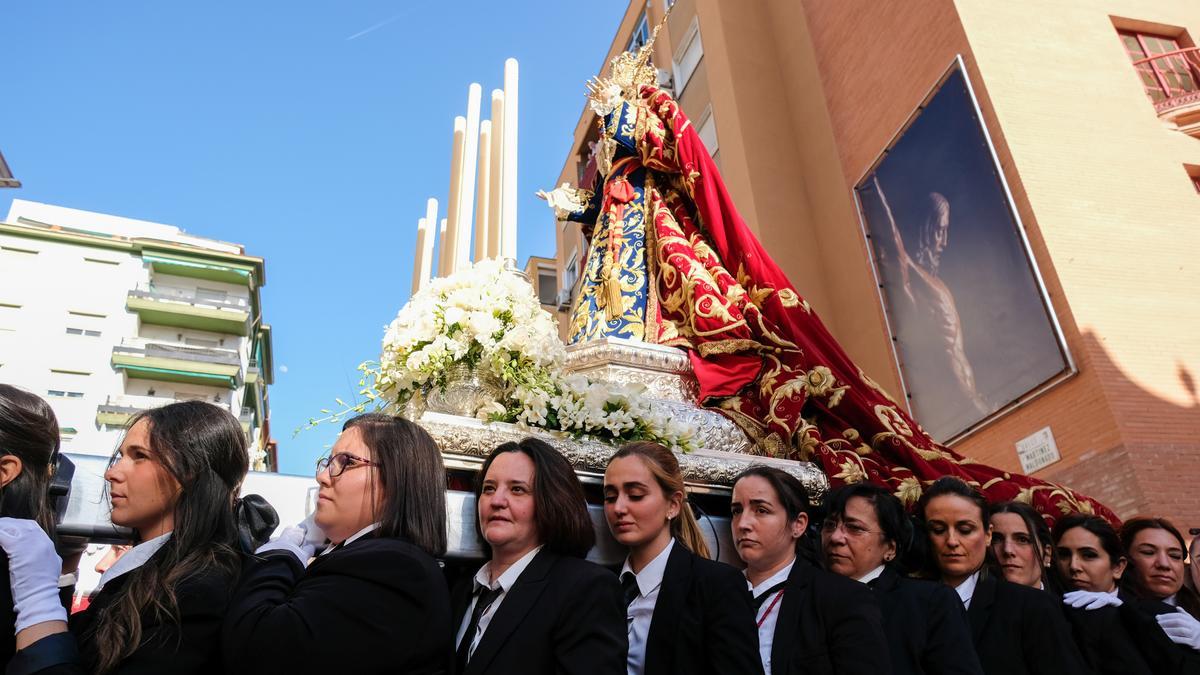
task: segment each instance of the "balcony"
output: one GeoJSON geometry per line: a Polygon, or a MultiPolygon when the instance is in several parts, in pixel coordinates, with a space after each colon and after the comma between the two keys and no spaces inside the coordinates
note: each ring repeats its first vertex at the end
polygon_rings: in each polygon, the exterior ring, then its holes
{"type": "Polygon", "coordinates": [[[199,347],[163,341],[155,341],[142,338],[124,338],[120,345],[113,348],[112,365],[115,369],[125,371],[129,376],[144,379],[206,385],[232,389],[240,385],[242,374],[241,361],[235,350],[199,347]]]}
{"type": "Polygon", "coordinates": [[[137,313],[143,322],[151,324],[210,331],[243,336],[248,334],[250,311],[248,300],[241,298],[226,298],[208,297],[194,289],[179,288],[154,284],[142,284],[129,292],[127,298],[127,309],[137,313]]]}
{"type": "Polygon", "coordinates": [[[122,395],[113,395],[108,397],[105,404],[97,406],[96,424],[120,427],[125,426],[131,417],[145,410],[163,406],[175,402],[173,398],[146,396],[122,395]]]}
{"type": "Polygon", "coordinates": [[[1160,119],[1193,137],[1200,138],[1200,47],[1190,47],[1148,57],[1133,62],[1142,78],[1147,93],[1153,102],[1160,119]]]}

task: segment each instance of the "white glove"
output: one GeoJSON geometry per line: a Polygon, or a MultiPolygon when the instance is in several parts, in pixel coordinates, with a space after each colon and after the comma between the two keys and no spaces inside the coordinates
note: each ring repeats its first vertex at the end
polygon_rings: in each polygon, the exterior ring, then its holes
{"type": "Polygon", "coordinates": [[[8,556],[10,582],[16,615],[15,628],[16,632],[37,624],[49,621],[67,621],[67,613],[60,601],[58,583],[62,565],[62,561],[55,551],[54,543],[34,520],[0,517],[0,546],[8,556]]]}
{"type": "Polygon", "coordinates": [[[1183,645],[1200,652],[1200,622],[1182,609],[1177,608],[1178,611],[1157,615],[1156,620],[1171,640],[1177,644],[1183,645]]]}
{"type": "Polygon", "coordinates": [[[318,547],[323,547],[327,539],[324,533],[315,523],[312,515],[297,525],[285,527],[279,535],[257,549],[256,553],[261,553],[273,550],[285,550],[293,553],[303,565],[314,556],[318,547]]]}
{"type": "Polygon", "coordinates": [[[1092,610],[1101,608],[1107,606],[1119,607],[1123,604],[1122,600],[1114,593],[1085,591],[1079,590],[1066,593],[1063,597],[1063,602],[1071,607],[1092,610]]]}

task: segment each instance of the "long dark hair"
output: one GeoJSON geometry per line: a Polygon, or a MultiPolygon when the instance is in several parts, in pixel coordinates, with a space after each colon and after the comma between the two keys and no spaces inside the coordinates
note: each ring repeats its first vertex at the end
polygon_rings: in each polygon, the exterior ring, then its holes
{"type": "Polygon", "coordinates": [[[0,454],[12,455],[22,462],[22,471],[6,485],[0,488],[0,516],[35,520],[49,535],[54,536],[53,513],[50,508],[48,493],[52,467],[56,462],[60,446],[59,426],[52,408],[40,397],[10,385],[0,384],[0,454]]]}
{"type": "Polygon", "coordinates": [[[609,465],[614,460],[625,457],[637,457],[643,462],[667,497],[677,492],[682,493],[683,501],[679,516],[670,521],[671,535],[692,553],[705,558],[711,557],[707,544],[687,498],[687,493],[682,474],[677,458],[669,449],[660,444],[648,441],[638,441],[623,445],[609,460],[609,465]]]}
{"type": "Polygon", "coordinates": [[[1035,560],[1041,571],[1041,579],[1044,585],[1051,579],[1057,580],[1053,572],[1047,572],[1047,565],[1052,569],[1056,569],[1056,555],[1054,551],[1054,542],[1050,529],[1045,520],[1031,505],[1022,502],[1012,501],[1006,501],[992,506],[991,516],[1002,513],[1017,515],[1023,522],[1033,541],[1035,560]]]}
{"type": "MultiPolygon", "coordinates": [[[[1138,517],[1125,521],[1120,531],[1120,536],[1126,555],[1130,562],[1126,574],[1122,576],[1123,586],[1139,597],[1150,598],[1137,570],[1133,563],[1132,547],[1137,534],[1146,529],[1159,529],[1167,532],[1177,541],[1186,556],[1188,548],[1181,533],[1170,520],[1164,518],[1138,517]]],[[[1195,618],[1200,618],[1200,595],[1184,583],[1176,594],[1176,600],[1179,607],[1195,618]]],[[[1182,574],[1187,575],[1186,565],[1182,574]]]]}
{"type": "MultiPolygon", "coordinates": [[[[932,483],[924,492],[917,506],[918,521],[927,539],[928,531],[925,512],[929,502],[938,497],[947,496],[955,496],[960,497],[974,504],[979,509],[981,525],[985,530],[990,527],[991,506],[980,491],[955,476],[943,476],[932,483]]],[[[921,577],[933,579],[942,579],[942,572],[937,563],[937,557],[932,545],[928,545],[921,577]]],[[[997,562],[989,542],[985,547],[985,557],[980,571],[982,576],[997,575],[999,571],[997,562]]]]}
{"type": "Polygon", "coordinates": [[[216,569],[227,574],[233,584],[240,566],[235,506],[238,489],[248,470],[247,439],[237,420],[225,409],[200,401],[183,401],[139,413],[129,421],[127,428],[146,422],[151,455],[181,486],[173,507],[174,522],[172,535],[153,558],[129,573],[114,601],[104,607],[92,623],[96,657],[95,672],[108,674],[141,645],[143,614],[148,612],[160,622],[180,622],[176,593],[181,581],[216,569]]]}
{"type": "MultiPolygon", "coordinates": [[[[533,437],[526,437],[518,443],[506,442],[496,447],[489,455],[477,475],[474,493],[478,503],[488,470],[497,456],[507,452],[518,452],[527,455],[535,466],[533,492],[536,526],[540,542],[545,549],[562,555],[584,558],[595,543],[594,527],[587,509],[585,493],[569,462],[548,443],[533,437]]],[[[475,526],[490,558],[491,549],[479,528],[478,517],[475,526]]]]}
{"type": "Polygon", "coordinates": [[[379,535],[404,539],[434,557],[443,555],[447,548],[445,492],[447,481],[440,451],[436,443],[425,430],[416,424],[403,418],[379,413],[369,413],[346,420],[343,431],[353,428],[359,429],[364,443],[371,451],[383,493],[381,512],[375,515],[380,524],[379,535]]]}

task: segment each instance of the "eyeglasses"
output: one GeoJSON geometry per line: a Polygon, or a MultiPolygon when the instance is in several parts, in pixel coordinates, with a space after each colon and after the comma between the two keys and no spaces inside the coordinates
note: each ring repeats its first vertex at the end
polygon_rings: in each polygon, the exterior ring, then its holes
{"type": "Polygon", "coordinates": [[[333,455],[320,458],[316,464],[317,474],[323,471],[328,470],[330,478],[335,478],[339,476],[349,468],[357,466],[378,466],[378,464],[370,460],[354,455],[347,453],[338,453],[333,455]]]}
{"type": "Polygon", "coordinates": [[[836,519],[827,519],[822,524],[822,533],[827,534],[831,534],[841,528],[846,536],[853,538],[861,538],[873,532],[871,530],[857,523],[849,523],[836,519]]]}

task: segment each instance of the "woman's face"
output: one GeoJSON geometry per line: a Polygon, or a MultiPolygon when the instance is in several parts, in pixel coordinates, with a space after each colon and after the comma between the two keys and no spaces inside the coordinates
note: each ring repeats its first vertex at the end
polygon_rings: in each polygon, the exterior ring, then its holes
{"type": "Polygon", "coordinates": [[[484,538],[493,549],[493,557],[502,555],[506,558],[516,559],[540,545],[540,538],[537,530],[534,494],[534,484],[536,467],[531,458],[523,452],[501,452],[492,461],[483,482],[478,504],[478,519],[484,538]]]}
{"type": "Polygon", "coordinates": [[[1129,549],[1131,572],[1136,575],[1141,586],[1154,598],[1163,599],[1175,594],[1182,588],[1184,568],[1184,549],[1168,530],[1157,528],[1148,528],[1137,532],[1129,549]]]}
{"type": "Polygon", "coordinates": [[[613,460],[606,470],[604,478],[604,510],[609,529],[619,543],[633,549],[657,543],[665,544],[670,536],[670,521],[679,515],[683,498],[682,492],[667,496],[643,459],[637,456],[625,456],[613,460]]]}
{"type": "Polygon", "coordinates": [[[1067,580],[1073,590],[1081,590],[1095,592],[1113,592],[1125,568],[1126,563],[1123,557],[1114,565],[1098,537],[1084,527],[1074,527],[1062,533],[1056,546],[1059,570],[1063,578],[1067,580]]]}
{"type": "Polygon", "coordinates": [[[931,499],[925,506],[924,513],[929,541],[944,582],[955,587],[983,566],[991,534],[991,527],[984,525],[979,506],[969,499],[956,495],[943,495],[931,499]]]}
{"type": "Polygon", "coordinates": [[[847,500],[843,515],[830,515],[822,525],[822,549],[827,568],[831,571],[854,579],[858,579],[894,558],[896,553],[896,544],[884,536],[879,523],[875,507],[870,501],[862,497],[852,497],[847,500]]]}
{"type": "Polygon", "coordinates": [[[760,476],[750,475],[737,481],[732,491],[731,514],[732,533],[738,554],[752,572],[765,572],[784,565],[795,556],[796,541],[801,537],[808,522],[807,514],[801,513],[794,519],[790,519],[773,486],[768,480],[760,476]]]}
{"type": "Polygon", "coordinates": [[[150,422],[144,419],[134,424],[124,436],[118,454],[105,473],[105,478],[108,482],[111,505],[111,520],[114,524],[135,530],[141,540],[148,540],[174,530],[174,509],[181,492],[181,485],[162,464],[160,456],[150,448],[150,422]]]}
{"type": "MultiPolygon", "coordinates": [[[[375,466],[352,460],[338,476],[330,476],[338,463],[332,463],[317,474],[317,481],[320,487],[314,521],[334,544],[340,543],[378,520],[377,515],[384,496],[375,466]]],[[[340,434],[331,451],[331,457],[344,453],[369,461],[374,461],[373,453],[363,440],[360,429],[352,426],[340,434]]]]}
{"type": "Polygon", "coordinates": [[[996,513],[991,516],[992,531],[991,544],[993,552],[1001,566],[1004,577],[1010,582],[1031,587],[1039,587],[1042,581],[1043,567],[1038,558],[1037,543],[1022,517],[1014,513],[996,513]]]}

